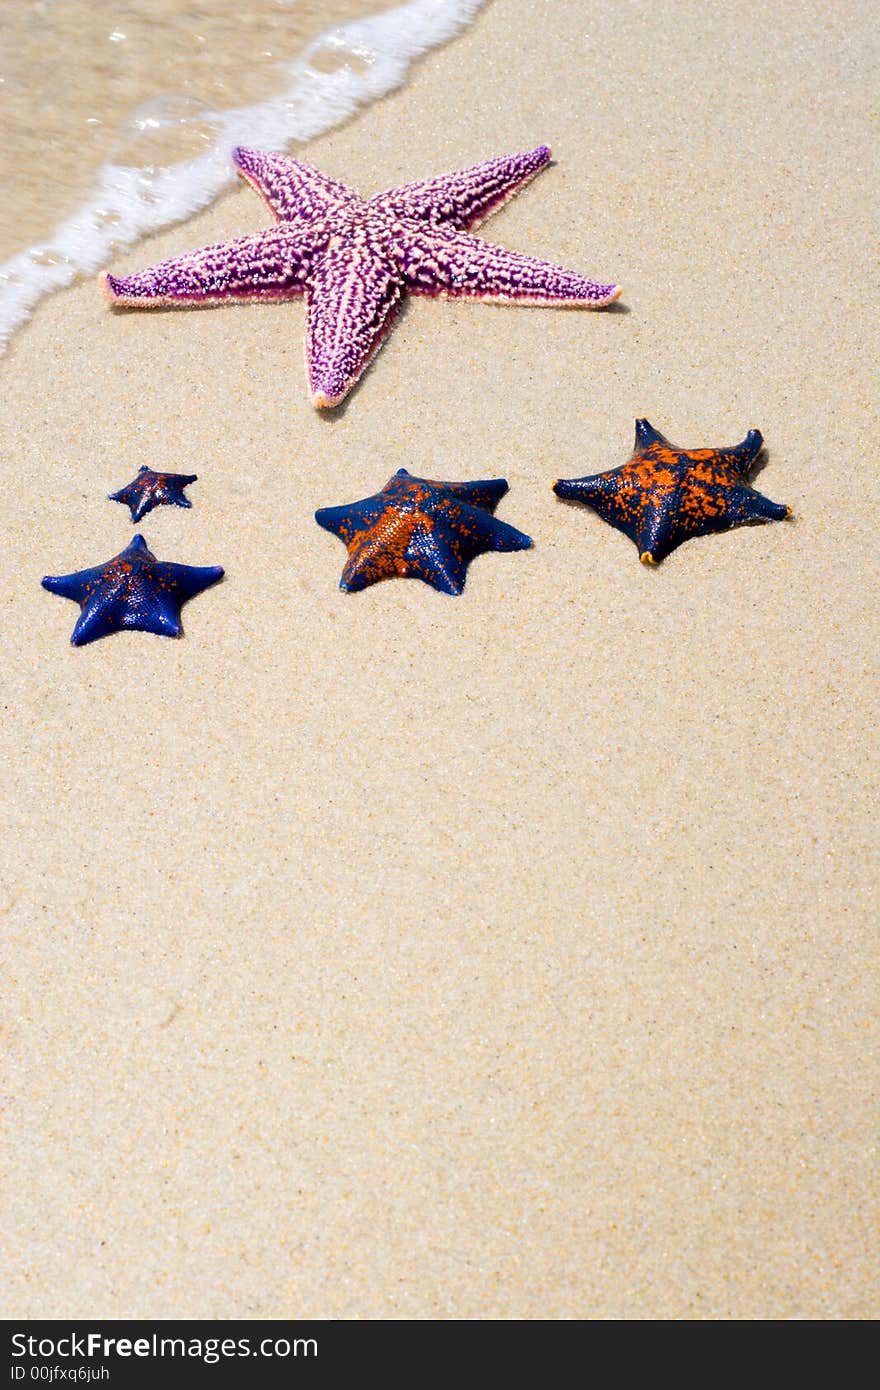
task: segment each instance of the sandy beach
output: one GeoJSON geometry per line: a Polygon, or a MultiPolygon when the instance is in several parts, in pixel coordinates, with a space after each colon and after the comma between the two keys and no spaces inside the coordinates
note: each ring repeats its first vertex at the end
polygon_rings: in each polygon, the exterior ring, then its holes
{"type": "MultiPolygon", "coordinates": [[[[319,415],[306,398],[302,303],[149,313],[112,312],[91,280],[44,302],[0,364],[3,834],[0,891],[4,981],[4,1314],[9,1317],[848,1319],[877,1317],[876,816],[876,266],[876,26],[867,5],[494,0],[463,37],[421,62],[408,86],[307,148],[302,156],[365,194],[547,141],[556,162],[480,230],[481,236],[625,287],[619,307],[598,314],[416,300],[342,408],[319,415]],[[640,416],[686,447],[733,444],[756,426],[768,445],[757,488],[794,509],[789,521],[695,540],[649,571],[625,536],[551,493],[551,483],[625,463],[640,416]],[[313,522],[314,509],[369,496],[401,466],[431,478],[510,480],[497,515],[535,538],[531,551],[479,557],[458,599],[400,580],[346,596],[337,588],[346,550],[313,522]],[[105,499],[144,465],[197,475],[190,511],[160,508],[138,527],[160,559],[225,567],[226,579],[185,606],[180,642],[127,632],[75,651],[68,642],[78,609],[41,589],[39,578],[101,563],[132,539],[126,509],[105,499]]],[[[115,274],[266,226],[267,210],[245,186],[207,211],[118,257],[115,274]]]]}

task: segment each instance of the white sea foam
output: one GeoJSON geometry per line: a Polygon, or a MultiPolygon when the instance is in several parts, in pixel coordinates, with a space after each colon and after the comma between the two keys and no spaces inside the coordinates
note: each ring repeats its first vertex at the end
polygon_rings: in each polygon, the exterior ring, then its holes
{"type": "Polygon", "coordinates": [[[271,149],[308,140],[348,119],[355,111],[403,84],[414,59],[453,38],[470,23],[487,0],[411,0],[388,11],[334,28],[317,37],[287,69],[288,82],[281,94],[255,105],[204,115],[215,137],[202,155],[167,167],[135,167],[106,163],[100,167],[97,190],[47,240],[0,263],[0,350],[45,294],[70,284],[80,273],[92,273],[103,267],[116,251],[207,206],[235,177],[230,151],[238,144],[271,149]],[[340,63],[333,71],[320,71],[310,60],[330,52],[340,63]]]}

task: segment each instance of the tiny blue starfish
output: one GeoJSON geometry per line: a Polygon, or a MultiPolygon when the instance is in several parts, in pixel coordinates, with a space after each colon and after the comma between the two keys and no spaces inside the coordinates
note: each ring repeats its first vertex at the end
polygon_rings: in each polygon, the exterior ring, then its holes
{"type": "Polygon", "coordinates": [[[142,465],[135,479],[117,492],[109,495],[109,499],[129,505],[132,522],[137,523],[156,506],[173,505],[189,509],[192,505],[183,492],[184,487],[197,480],[197,475],[186,475],[154,471],[142,465]]]}
{"type": "Polygon", "coordinates": [[[125,550],[104,564],[68,575],[43,577],[42,584],[47,590],[78,602],[82,610],[71,637],[72,644],[80,646],[122,629],[134,629],[172,637],[181,636],[180,608],[182,604],[222,578],[225,571],[218,566],[197,567],[157,561],[139,533],[125,550]]]}
{"type": "Polygon", "coordinates": [[[490,551],[513,551],[531,547],[531,538],[513,527],[495,519],[491,512],[509,488],[505,479],[465,482],[436,482],[412,476],[401,468],[378,494],[353,504],[319,509],[314,516],[320,526],[342,538],[350,553],[340,581],[341,590],[355,592],[389,576],[419,578],[441,592],[456,595],[463,591],[468,564],[476,555],[490,551]]]}

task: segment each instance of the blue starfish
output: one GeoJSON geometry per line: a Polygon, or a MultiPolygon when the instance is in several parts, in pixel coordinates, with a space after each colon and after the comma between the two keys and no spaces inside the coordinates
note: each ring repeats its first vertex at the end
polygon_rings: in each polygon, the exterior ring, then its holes
{"type": "Polygon", "coordinates": [[[135,479],[127,485],[109,496],[109,500],[114,500],[129,505],[132,522],[137,523],[153,508],[160,505],[173,505],[189,509],[191,504],[184,494],[183,489],[197,480],[197,475],[186,475],[154,471],[142,465],[135,479]]]}
{"type": "Polygon", "coordinates": [[[355,592],[389,576],[419,578],[441,592],[458,595],[463,590],[469,560],[486,551],[515,551],[532,546],[530,537],[493,517],[492,511],[509,487],[505,479],[461,483],[431,481],[412,476],[401,468],[379,493],[360,502],[317,510],[315,518],[319,525],[343,539],[350,553],[340,581],[341,590],[355,592]]]}
{"type": "Polygon", "coordinates": [[[740,525],[782,519],[790,515],[790,507],[772,502],[749,486],[747,478],[764,444],[760,431],[752,428],[741,443],[731,447],[685,450],[671,443],[644,418],[636,420],[634,453],[625,465],[600,474],[554,482],[553,491],[563,499],[585,503],[637,545],[642,563],[655,565],[687,540],[740,525]]]}
{"type": "Polygon", "coordinates": [[[157,561],[141,535],[136,534],[127,548],[108,562],[93,568],[62,576],[45,576],[42,587],[80,603],[82,611],[71,636],[73,645],[82,645],[122,629],[135,629],[173,637],[181,636],[180,608],[182,604],[222,578],[225,571],[219,567],[197,567],[157,561]]]}

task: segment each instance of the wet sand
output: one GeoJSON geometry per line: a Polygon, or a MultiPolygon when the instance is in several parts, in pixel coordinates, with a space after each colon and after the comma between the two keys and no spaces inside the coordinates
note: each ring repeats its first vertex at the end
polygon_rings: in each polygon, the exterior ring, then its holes
{"type": "MultiPolygon", "coordinates": [[[[622,309],[598,314],[413,302],[349,403],[325,418],[306,403],[302,305],[113,314],[90,283],[47,301],[2,364],[4,869],[6,1316],[20,1317],[868,1318],[876,1316],[876,941],[869,914],[875,876],[876,488],[870,181],[877,169],[867,6],[662,3],[648,7],[496,0],[466,35],[422,64],[408,87],[308,149],[311,161],[367,192],[548,140],[557,163],[480,230],[487,237],[625,286],[622,309]],[[732,443],[759,426],[768,445],[759,490],[793,508],[792,520],[694,541],[649,571],[623,536],[551,494],[550,482],[624,463],[639,415],[685,446],[732,443]],[[479,557],[460,600],[399,580],[348,597],[336,589],[345,549],[312,521],[314,508],[369,495],[401,465],[432,477],[510,479],[497,515],[535,537],[531,552],[479,557]],[[140,528],[160,558],[226,566],[227,579],[186,606],[181,642],[128,633],[73,651],[75,606],[41,590],[39,578],[106,560],[132,537],[125,509],[104,499],[145,464],[199,474],[190,510],[155,511],[140,528]]],[[[247,189],[118,259],[117,274],[265,225],[261,202],[247,189]]]]}
{"type": "Polygon", "coordinates": [[[214,132],[210,114],[262,100],[284,87],[283,69],[313,37],[332,25],[386,8],[379,0],[248,0],[248,5],[218,5],[215,0],[120,0],[97,6],[86,0],[55,0],[49,5],[27,0],[6,0],[1,22],[0,97],[4,136],[0,149],[0,178],[6,194],[0,207],[0,261],[45,237],[95,189],[97,169],[106,160],[137,167],[170,163],[200,155],[214,132]]]}

